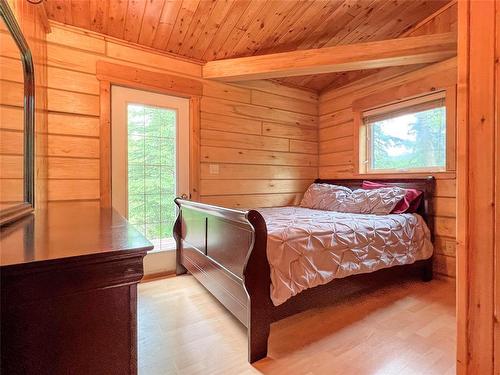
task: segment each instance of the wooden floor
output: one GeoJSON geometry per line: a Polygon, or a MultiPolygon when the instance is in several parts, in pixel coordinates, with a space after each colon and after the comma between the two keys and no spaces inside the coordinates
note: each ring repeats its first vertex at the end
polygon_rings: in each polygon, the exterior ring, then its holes
{"type": "Polygon", "coordinates": [[[359,295],[327,308],[308,311],[273,324],[271,329],[269,357],[251,365],[247,363],[246,336],[244,327],[236,320],[200,285],[190,276],[182,276],[144,283],[139,286],[139,374],[144,375],[167,374],[277,374],[296,375],[329,374],[426,375],[437,374],[442,375],[455,374],[455,323],[454,284],[448,281],[436,280],[429,283],[409,282],[359,295]]]}

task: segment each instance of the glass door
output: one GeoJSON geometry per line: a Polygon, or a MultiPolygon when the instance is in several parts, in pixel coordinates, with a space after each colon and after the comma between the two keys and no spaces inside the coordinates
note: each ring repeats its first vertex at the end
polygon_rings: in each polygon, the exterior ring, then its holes
{"type": "Polygon", "coordinates": [[[121,87],[112,86],[112,202],[114,207],[154,244],[156,251],[175,249],[175,242],[172,235],[173,227],[176,217],[176,206],[173,199],[177,196],[188,195],[189,169],[189,100],[182,98],[121,87]]]}

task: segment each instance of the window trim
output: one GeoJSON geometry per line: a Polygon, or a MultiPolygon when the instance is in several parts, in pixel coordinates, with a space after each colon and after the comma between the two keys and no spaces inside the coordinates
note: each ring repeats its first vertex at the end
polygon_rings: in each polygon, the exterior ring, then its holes
{"type": "Polygon", "coordinates": [[[356,173],[360,175],[398,175],[402,174],[407,175],[419,175],[427,173],[436,174],[442,173],[455,172],[456,168],[455,152],[456,112],[456,84],[439,90],[435,90],[410,97],[387,103],[382,103],[372,102],[364,108],[360,107],[353,109],[355,134],[354,145],[354,153],[353,157],[355,166],[356,173]],[[446,164],[445,168],[424,168],[403,170],[405,169],[369,170],[367,167],[367,154],[368,150],[367,133],[367,128],[363,120],[367,112],[389,107],[391,110],[411,105],[411,102],[417,103],[419,100],[426,101],[438,92],[444,94],[446,113],[446,164]]]}
{"type": "Polygon", "coordinates": [[[189,99],[189,127],[190,139],[189,148],[190,152],[189,171],[189,191],[190,199],[195,200],[199,199],[200,169],[199,163],[200,157],[200,146],[199,142],[201,98],[203,94],[203,84],[197,80],[171,74],[161,73],[109,62],[100,59],[96,64],[96,77],[99,82],[100,93],[99,97],[100,119],[99,126],[100,134],[99,143],[100,177],[100,207],[111,207],[111,86],[115,85],[127,87],[133,89],[144,90],[169,95],[183,97],[189,99]]]}

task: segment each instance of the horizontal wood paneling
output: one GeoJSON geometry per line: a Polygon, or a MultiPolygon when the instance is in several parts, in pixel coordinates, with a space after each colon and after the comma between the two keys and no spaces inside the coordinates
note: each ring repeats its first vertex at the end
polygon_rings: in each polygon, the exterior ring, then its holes
{"type": "Polygon", "coordinates": [[[291,126],[288,124],[283,124],[265,121],[262,125],[262,133],[266,135],[300,140],[315,141],[318,139],[318,133],[317,129],[313,129],[309,127],[297,126],[291,126]]]}
{"type": "Polygon", "coordinates": [[[318,107],[317,103],[312,103],[310,102],[275,94],[263,92],[255,91],[255,89],[252,93],[252,98],[251,100],[252,104],[263,106],[270,106],[284,110],[294,112],[317,116],[318,111],[318,107]]]}
{"type": "Polygon", "coordinates": [[[49,201],[76,200],[97,200],[99,197],[99,180],[67,180],[49,179],[48,184],[48,197],[49,201]]]}
{"type": "MultiPolygon", "coordinates": [[[[85,33],[53,23],[53,30],[48,43],[48,113],[49,195],[50,200],[98,199],[99,195],[99,131],[99,82],[96,76],[98,61],[151,71],[153,75],[159,73],[198,80],[203,86],[200,119],[200,196],[202,200],[231,207],[281,205],[293,202],[318,175],[318,131],[318,96],[312,92],[283,86],[272,82],[250,82],[244,85],[232,85],[201,80],[201,65],[178,59],[93,33],[85,33]]],[[[113,71],[119,75],[123,69],[113,71]]]]}
{"type": "Polygon", "coordinates": [[[332,151],[330,150],[343,151],[348,151],[353,150],[354,138],[351,136],[345,136],[347,137],[342,137],[324,141],[325,142],[320,142],[319,150],[320,154],[326,154],[332,151]]]}
{"type": "Polygon", "coordinates": [[[304,153],[316,155],[318,154],[318,143],[316,142],[303,141],[299,140],[292,140],[294,139],[290,140],[290,150],[291,152],[300,153],[304,153]]]}
{"type": "Polygon", "coordinates": [[[293,88],[295,87],[284,86],[274,81],[266,80],[259,80],[255,81],[246,81],[241,87],[250,88],[261,92],[268,93],[273,93],[277,95],[284,96],[290,98],[298,99],[302,101],[306,101],[313,104],[318,105],[319,95],[314,90],[308,91],[304,91],[303,89],[293,88]]]}
{"type": "Polygon", "coordinates": [[[296,201],[317,176],[317,122],[317,99],[306,91],[281,87],[273,83],[262,83],[250,82],[248,86],[243,85],[233,86],[218,83],[204,84],[204,96],[201,103],[201,184],[200,199],[204,202],[232,207],[259,207],[291,204],[296,201]]]}
{"type": "Polygon", "coordinates": [[[23,155],[24,143],[24,132],[18,131],[4,130],[0,130],[0,155],[10,154],[11,155],[23,155]]]}
{"type": "Polygon", "coordinates": [[[47,48],[47,55],[48,65],[61,68],[68,70],[93,74],[95,75],[96,71],[96,64],[98,60],[103,58],[105,56],[90,53],[86,51],[70,48],[64,45],[48,43],[47,48]]]}
{"type": "Polygon", "coordinates": [[[351,118],[351,121],[342,124],[329,127],[320,128],[319,135],[321,142],[344,137],[352,136],[354,132],[353,128],[354,124],[351,118]]]}
{"type": "Polygon", "coordinates": [[[210,174],[210,163],[201,163],[201,178],[204,179],[231,180],[236,179],[271,179],[275,180],[284,179],[307,179],[311,180],[317,178],[317,172],[315,168],[306,167],[263,165],[254,165],[250,168],[245,168],[238,164],[219,164],[218,174],[210,174]]]}
{"type": "Polygon", "coordinates": [[[22,155],[10,155],[0,154],[1,177],[2,179],[6,178],[11,179],[22,179],[24,175],[24,171],[23,166],[24,159],[22,155]]]}
{"type": "Polygon", "coordinates": [[[434,254],[434,272],[452,277],[456,276],[456,256],[447,256],[439,254],[434,254]]]}
{"type": "Polygon", "coordinates": [[[64,157],[48,157],[49,172],[48,177],[51,179],[92,179],[99,180],[99,159],[66,158],[64,157]]]}
{"type": "Polygon", "coordinates": [[[288,139],[263,136],[259,135],[245,135],[236,133],[232,133],[228,131],[201,130],[201,145],[205,146],[226,147],[252,149],[259,150],[282,151],[289,151],[290,146],[288,139]]]}
{"type": "Polygon", "coordinates": [[[453,238],[436,236],[435,239],[434,243],[435,249],[435,253],[451,257],[455,257],[456,253],[456,242],[453,238]]]}
{"type": "Polygon", "coordinates": [[[263,151],[226,148],[222,148],[203,146],[201,148],[201,162],[217,162],[221,163],[228,162],[240,164],[247,164],[251,165],[255,164],[292,166],[302,166],[317,167],[317,155],[312,155],[284,152],[263,151]]]}
{"type": "Polygon", "coordinates": [[[96,95],[92,95],[48,88],[48,107],[49,111],[70,113],[73,114],[80,114],[94,116],[99,116],[99,97],[96,95]]]}
{"type": "Polygon", "coordinates": [[[23,70],[21,61],[18,59],[5,57],[1,56],[1,49],[0,52],[0,65],[3,69],[0,69],[0,80],[19,82],[23,82],[23,70]]]}
{"type": "Polygon", "coordinates": [[[325,166],[333,166],[344,165],[353,163],[353,153],[352,149],[347,151],[341,151],[332,153],[324,154],[319,155],[319,163],[320,167],[325,166]]]}
{"type": "Polygon", "coordinates": [[[24,98],[24,87],[22,83],[2,80],[0,82],[0,103],[3,105],[22,107],[24,98]]]}
{"type": "Polygon", "coordinates": [[[222,84],[222,83],[205,80],[203,83],[203,87],[204,91],[209,93],[210,96],[214,98],[225,99],[238,102],[245,103],[252,103],[252,95],[253,91],[249,89],[232,85],[222,84]]]}
{"type": "Polygon", "coordinates": [[[0,120],[1,118],[0,127],[2,129],[23,130],[23,109],[20,107],[11,107],[0,105],[0,120]]]}
{"type": "Polygon", "coordinates": [[[343,123],[351,121],[353,117],[352,108],[347,108],[342,110],[326,114],[320,117],[320,128],[333,126],[335,125],[339,125],[343,123]]]}
{"type": "MultiPolygon", "coordinates": [[[[456,222],[455,218],[439,216],[435,216],[434,218],[435,234],[438,236],[442,236],[447,237],[456,238],[456,222]]],[[[435,215],[441,215],[440,212],[436,211],[435,215]]]]}
{"type": "Polygon", "coordinates": [[[24,200],[23,193],[23,179],[3,178],[0,185],[0,195],[2,203],[7,202],[21,202],[24,200]]]}
{"type": "Polygon", "coordinates": [[[205,203],[227,207],[242,208],[270,207],[279,206],[295,205],[299,204],[303,193],[298,194],[264,194],[244,195],[214,196],[202,197],[201,201],[205,203]]]}
{"type": "Polygon", "coordinates": [[[204,96],[201,102],[201,111],[206,112],[220,114],[227,114],[238,117],[266,119],[270,121],[275,121],[279,122],[312,127],[315,128],[318,122],[317,116],[307,115],[299,113],[291,112],[267,106],[252,105],[225,100],[221,100],[205,96],[204,96]]]}
{"type": "Polygon", "coordinates": [[[250,119],[246,119],[238,118],[221,114],[217,114],[202,112],[201,115],[201,129],[207,129],[223,131],[228,131],[236,133],[250,134],[259,135],[262,133],[262,121],[250,119]]]}
{"type": "Polygon", "coordinates": [[[99,82],[93,74],[84,73],[53,67],[48,67],[47,71],[48,85],[49,88],[58,89],[63,89],[67,91],[72,91],[81,93],[85,93],[97,95],[99,94],[99,82]]]}
{"type": "Polygon", "coordinates": [[[48,113],[48,132],[52,134],[57,134],[81,136],[90,136],[99,137],[99,121],[98,117],[92,116],[86,116],[64,113],[48,113]]]}
{"type": "Polygon", "coordinates": [[[55,156],[78,157],[95,158],[99,158],[99,138],[88,138],[68,136],[56,135],[49,134],[48,139],[48,156],[55,156]]]}
{"type": "Polygon", "coordinates": [[[452,197],[440,197],[436,196],[433,202],[434,206],[434,212],[444,217],[456,217],[456,199],[452,197]]]}
{"type": "Polygon", "coordinates": [[[271,179],[267,180],[226,180],[222,186],[219,181],[213,180],[202,180],[201,188],[204,196],[217,195],[255,194],[278,193],[303,193],[312,182],[309,180],[278,180],[271,179]]]}

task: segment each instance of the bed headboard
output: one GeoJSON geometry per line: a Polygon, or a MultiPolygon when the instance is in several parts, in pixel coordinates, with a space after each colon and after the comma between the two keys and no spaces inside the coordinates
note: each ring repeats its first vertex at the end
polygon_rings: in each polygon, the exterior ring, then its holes
{"type": "Polygon", "coordinates": [[[368,175],[367,177],[351,179],[316,179],[315,183],[322,183],[339,185],[348,187],[352,189],[356,189],[361,188],[363,181],[367,180],[397,186],[403,188],[411,188],[423,191],[423,197],[417,211],[425,220],[433,237],[433,221],[431,217],[433,210],[432,200],[435,189],[435,178],[432,176],[416,178],[388,178],[384,179],[378,178],[371,179],[368,175]]]}

